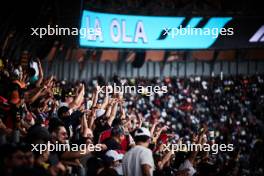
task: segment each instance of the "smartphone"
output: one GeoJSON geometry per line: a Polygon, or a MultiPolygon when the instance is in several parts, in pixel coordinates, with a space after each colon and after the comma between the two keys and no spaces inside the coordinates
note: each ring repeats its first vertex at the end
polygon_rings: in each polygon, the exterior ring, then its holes
{"type": "Polygon", "coordinates": [[[85,108],[86,110],[90,109],[92,105],[92,101],[90,100],[89,100],[85,102],[85,108]]]}

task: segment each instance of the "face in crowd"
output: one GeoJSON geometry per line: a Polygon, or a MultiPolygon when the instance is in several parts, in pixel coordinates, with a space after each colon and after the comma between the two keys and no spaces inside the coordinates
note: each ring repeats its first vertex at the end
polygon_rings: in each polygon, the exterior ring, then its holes
{"type": "Polygon", "coordinates": [[[53,134],[53,139],[55,139],[55,141],[59,141],[58,142],[63,144],[67,143],[68,138],[68,134],[66,128],[63,126],[59,126],[57,130],[54,132],[53,132],[52,136],[53,134]]]}

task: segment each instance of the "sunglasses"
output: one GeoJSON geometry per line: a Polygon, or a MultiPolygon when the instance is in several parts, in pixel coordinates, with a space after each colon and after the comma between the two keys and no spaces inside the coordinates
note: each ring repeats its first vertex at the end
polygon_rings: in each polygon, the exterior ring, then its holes
{"type": "Polygon", "coordinates": [[[67,132],[62,132],[61,135],[66,136],[68,135],[67,132]]]}

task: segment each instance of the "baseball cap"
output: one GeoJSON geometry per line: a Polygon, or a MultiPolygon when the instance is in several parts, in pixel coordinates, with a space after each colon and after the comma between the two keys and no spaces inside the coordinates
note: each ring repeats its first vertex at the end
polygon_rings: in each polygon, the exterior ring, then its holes
{"type": "Polygon", "coordinates": [[[146,136],[151,137],[150,131],[146,128],[142,127],[140,128],[138,128],[135,132],[135,137],[142,136],[146,136]]]}
{"type": "Polygon", "coordinates": [[[123,154],[119,154],[117,151],[113,150],[109,150],[106,152],[106,156],[111,157],[115,160],[114,161],[122,160],[123,158],[123,154]]]}
{"type": "Polygon", "coordinates": [[[69,90],[69,88],[65,90],[65,96],[68,97],[74,97],[75,96],[75,92],[74,94],[75,91],[74,88],[70,88],[69,90]]]}

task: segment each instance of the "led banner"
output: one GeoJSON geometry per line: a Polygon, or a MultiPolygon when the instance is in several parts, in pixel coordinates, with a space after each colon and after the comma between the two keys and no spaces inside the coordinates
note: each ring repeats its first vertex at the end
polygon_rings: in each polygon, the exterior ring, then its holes
{"type": "Polygon", "coordinates": [[[264,20],[259,18],[254,20],[250,19],[237,19],[230,17],[212,17],[208,18],[202,17],[175,17],[145,16],[123,15],[116,14],[101,13],[84,10],[81,21],[81,26],[79,34],[80,47],[111,48],[156,49],[205,49],[253,47],[263,47],[264,37],[264,20]]]}

